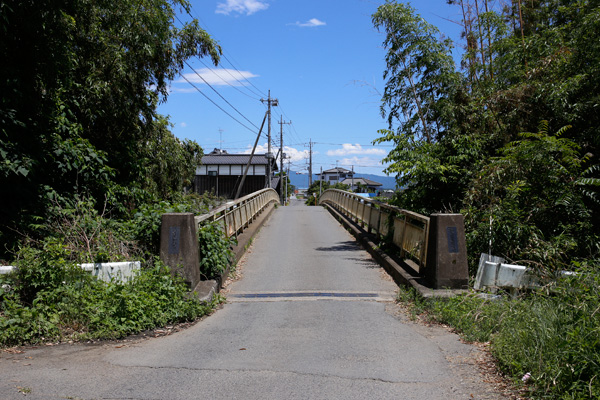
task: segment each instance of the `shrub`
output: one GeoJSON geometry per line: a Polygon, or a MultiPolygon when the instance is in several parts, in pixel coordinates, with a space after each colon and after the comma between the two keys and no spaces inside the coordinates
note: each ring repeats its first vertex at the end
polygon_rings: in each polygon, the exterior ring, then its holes
{"type": "Polygon", "coordinates": [[[413,313],[426,313],[435,320],[453,327],[468,341],[491,342],[491,352],[497,359],[501,368],[518,382],[528,372],[531,376],[528,388],[534,398],[563,399],[600,398],[600,274],[597,263],[592,265],[580,266],[577,275],[560,278],[546,288],[525,295],[520,298],[505,298],[489,300],[470,294],[447,299],[420,299],[415,294],[401,290],[400,300],[410,302],[413,313]]]}
{"type": "MultiPolygon", "coordinates": [[[[37,292],[31,305],[22,302],[18,292],[4,289],[0,292],[0,345],[15,345],[52,340],[75,339],[113,339],[171,323],[190,321],[208,313],[214,308],[215,303],[205,304],[194,298],[188,296],[187,287],[181,278],[172,276],[168,268],[157,259],[152,266],[142,269],[139,276],[130,283],[105,282],[94,279],[91,275],[81,274],[77,280],[72,279],[60,285],[48,286],[37,292]]],[[[33,263],[30,269],[45,269],[44,265],[33,263]]]]}
{"type": "Polygon", "coordinates": [[[525,302],[526,308],[508,314],[497,335],[492,338],[492,346],[494,353],[506,370],[516,377],[530,372],[535,384],[536,394],[556,398],[582,399],[600,397],[600,308],[600,275],[597,270],[587,267],[581,269],[578,275],[559,280],[550,292],[538,292],[525,302]]]}
{"type": "Polygon", "coordinates": [[[199,228],[198,232],[200,267],[200,271],[205,279],[213,279],[218,277],[226,271],[228,267],[233,266],[234,256],[232,249],[236,242],[235,238],[227,238],[217,223],[208,223],[199,228]]]}

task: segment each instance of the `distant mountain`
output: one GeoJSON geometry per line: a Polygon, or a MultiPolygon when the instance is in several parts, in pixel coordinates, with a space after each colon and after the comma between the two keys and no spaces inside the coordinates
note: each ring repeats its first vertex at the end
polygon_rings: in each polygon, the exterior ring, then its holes
{"type": "MultiPolygon", "coordinates": [[[[396,182],[395,177],[383,176],[371,174],[365,174],[357,173],[355,177],[360,177],[364,178],[381,183],[382,185],[381,189],[387,189],[396,190],[396,182]]],[[[308,188],[308,173],[298,173],[294,171],[290,171],[290,180],[292,185],[296,186],[296,188],[304,189],[308,188]]],[[[313,176],[313,180],[317,179],[318,175],[313,176]]]]}

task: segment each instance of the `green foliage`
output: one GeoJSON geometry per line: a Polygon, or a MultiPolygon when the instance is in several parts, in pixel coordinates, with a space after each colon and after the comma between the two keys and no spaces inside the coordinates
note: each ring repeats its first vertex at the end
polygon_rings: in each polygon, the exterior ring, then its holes
{"type": "Polygon", "coordinates": [[[458,331],[466,341],[491,342],[491,350],[503,370],[521,385],[520,378],[530,372],[532,379],[527,384],[533,398],[558,399],[578,399],[597,398],[600,393],[600,346],[599,342],[600,320],[598,313],[600,309],[600,274],[597,265],[576,265],[572,267],[578,271],[576,275],[561,277],[546,287],[518,298],[493,296],[484,298],[469,294],[447,299],[424,299],[417,296],[414,291],[401,289],[399,299],[408,305],[413,315],[425,315],[438,322],[450,325],[458,331]]]}
{"type": "MultiPolygon", "coordinates": [[[[208,196],[189,195],[179,197],[177,202],[144,203],[131,219],[123,220],[108,218],[107,201],[101,214],[94,200],[88,196],[66,199],[56,196],[51,203],[48,220],[39,219],[34,229],[38,238],[25,240],[11,262],[19,268],[15,274],[0,277],[0,346],[68,339],[103,338],[116,338],[170,323],[192,320],[210,311],[215,304],[204,305],[189,297],[185,283],[179,278],[172,276],[167,268],[158,261],[146,262],[139,276],[131,282],[124,284],[117,282],[106,283],[96,280],[75,263],[143,259],[152,260],[157,253],[162,212],[193,212],[197,214],[206,212],[216,201],[208,196]]],[[[212,249],[220,255],[232,253],[222,248],[212,249]]],[[[220,237],[210,237],[211,243],[220,243],[220,237]]]]}
{"type": "Polygon", "coordinates": [[[387,68],[384,72],[384,79],[387,79],[381,107],[382,115],[386,116],[390,130],[397,122],[399,125],[397,133],[399,139],[406,135],[411,140],[431,143],[442,136],[445,130],[444,115],[444,108],[450,106],[446,100],[448,95],[460,80],[460,75],[456,73],[451,53],[452,44],[450,40],[441,40],[439,31],[418,15],[410,5],[389,1],[380,6],[372,18],[374,26],[386,34],[383,44],[389,50],[386,56],[387,68]]]}
{"type": "Polygon", "coordinates": [[[530,263],[539,273],[552,275],[556,269],[563,269],[572,257],[596,257],[600,251],[598,247],[599,235],[594,223],[599,216],[586,203],[586,193],[582,189],[583,183],[594,184],[583,177],[587,157],[579,157],[580,148],[575,142],[563,136],[567,127],[552,135],[548,134],[548,126],[545,122],[540,125],[539,133],[523,133],[520,140],[509,143],[501,152],[502,156],[492,159],[474,182],[466,198],[464,211],[471,252],[476,253],[486,252],[491,238],[493,253],[510,259],[530,263]],[[490,217],[492,221],[490,237],[490,217]]]}
{"type": "Polygon", "coordinates": [[[190,321],[208,313],[214,308],[215,303],[203,304],[196,298],[188,296],[187,287],[181,279],[173,276],[168,269],[158,261],[142,270],[139,276],[130,283],[104,282],[96,280],[90,275],[59,264],[60,259],[55,259],[56,263],[49,274],[49,266],[43,262],[30,261],[26,268],[29,281],[25,282],[20,271],[20,278],[3,278],[13,289],[0,291],[0,346],[6,346],[40,342],[49,340],[112,339],[119,338],[148,329],[173,323],[190,321]],[[33,288],[25,293],[35,292],[34,301],[30,304],[24,303],[19,293],[24,285],[36,285],[37,278],[50,275],[70,278],[65,281],[55,281],[33,288]]]}
{"type": "Polygon", "coordinates": [[[493,352],[505,369],[515,376],[531,372],[537,394],[550,398],[566,398],[573,399],[596,398],[600,395],[600,347],[599,343],[600,319],[597,314],[600,307],[600,278],[596,267],[580,270],[578,276],[559,281],[554,291],[547,295],[543,293],[536,294],[520,311],[508,314],[498,334],[492,338],[493,352]]]}
{"type": "Polygon", "coordinates": [[[183,69],[184,61],[194,56],[209,56],[215,65],[219,60],[220,47],[194,20],[175,28],[176,9],[190,10],[186,0],[105,0],[91,1],[77,0],[62,4],[25,0],[2,3],[0,55],[10,61],[0,64],[0,153],[0,186],[11,187],[11,196],[5,198],[0,212],[1,256],[15,249],[21,235],[32,236],[27,227],[37,218],[47,218],[53,197],[68,197],[80,192],[99,200],[106,196],[111,206],[113,197],[127,197],[133,204],[123,203],[121,212],[139,207],[141,198],[156,197],[173,200],[189,185],[202,150],[195,142],[178,140],[170,131],[168,120],[155,112],[159,102],[168,95],[168,83],[183,69]]]}
{"type": "Polygon", "coordinates": [[[436,212],[461,212],[465,213],[471,273],[481,252],[487,252],[492,239],[492,252],[512,260],[527,263],[544,275],[562,268],[572,259],[597,259],[600,253],[598,138],[598,109],[600,45],[589,36],[598,26],[600,8],[595,1],[562,1],[514,2],[507,6],[451,0],[463,15],[465,49],[462,72],[458,72],[449,60],[451,44],[409,6],[389,0],[373,15],[374,26],[385,33],[386,67],[384,74],[386,86],[381,105],[389,129],[379,131],[377,142],[392,142],[394,147],[385,159],[389,164],[387,172],[397,174],[398,185],[406,188],[394,201],[395,205],[426,214],[436,212]],[[553,135],[548,132],[550,127],[572,126],[553,135]]]}
{"type": "Polygon", "coordinates": [[[32,305],[38,294],[43,291],[59,287],[65,282],[78,280],[83,273],[70,259],[70,253],[64,243],[59,240],[54,240],[50,239],[45,241],[40,248],[36,248],[27,246],[22,247],[17,255],[15,262],[17,269],[13,283],[11,287],[18,295],[20,300],[25,304],[32,305]]]}
{"type": "Polygon", "coordinates": [[[198,215],[206,213],[210,207],[213,207],[219,200],[213,197],[208,192],[202,195],[192,194],[180,197],[177,202],[162,201],[153,203],[147,203],[143,204],[133,213],[133,217],[126,223],[126,228],[131,232],[133,237],[138,241],[139,246],[143,248],[147,254],[152,255],[158,254],[160,247],[160,231],[162,214],[169,213],[180,213],[189,212],[198,215]]]}
{"type": "Polygon", "coordinates": [[[235,256],[232,251],[233,246],[237,243],[235,238],[227,238],[224,232],[217,223],[208,223],[198,228],[199,253],[200,271],[204,279],[214,279],[220,277],[229,267],[233,268],[235,256]]]}

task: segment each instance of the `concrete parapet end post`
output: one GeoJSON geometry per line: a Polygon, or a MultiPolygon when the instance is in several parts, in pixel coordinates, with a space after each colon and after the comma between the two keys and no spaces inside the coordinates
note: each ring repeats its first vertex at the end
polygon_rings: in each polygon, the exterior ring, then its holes
{"type": "Polygon", "coordinates": [[[461,214],[432,214],[430,217],[430,225],[428,246],[427,263],[425,270],[425,276],[428,282],[436,289],[448,288],[451,289],[460,289],[468,287],[468,266],[464,225],[464,216],[461,214]]]}
{"type": "Polygon", "coordinates": [[[197,231],[193,213],[167,213],[162,215],[160,250],[160,257],[163,262],[171,268],[172,273],[182,276],[189,288],[194,289],[200,280],[198,239],[197,238],[197,231]]]}

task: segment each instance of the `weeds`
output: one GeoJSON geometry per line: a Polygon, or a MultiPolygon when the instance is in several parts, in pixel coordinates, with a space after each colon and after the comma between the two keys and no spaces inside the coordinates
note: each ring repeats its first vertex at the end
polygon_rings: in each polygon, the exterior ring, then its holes
{"type": "Polygon", "coordinates": [[[198,229],[199,253],[199,259],[200,271],[204,279],[212,279],[216,278],[225,272],[230,267],[234,267],[234,256],[232,249],[237,242],[235,238],[227,238],[218,224],[212,223],[208,223],[198,229]]]}
{"type": "MultiPolygon", "coordinates": [[[[128,283],[107,282],[100,281],[81,271],[77,274],[72,274],[70,279],[52,287],[48,286],[37,292],[31,304],[26,304],[21,300],[18,290],[0,292],[2,302],[0,312],[0,345],[6,346],[40,342],[50,340],[116,339],[148,329],[173,323],[190,321],[208,313],[213,309],[215,304],[203,304],[198,299],[189,297],[185,283],[179,278],[172,276],[167,267],[156,259],[153,265],[142,270],[136,279],[128,283]]],[[[57,273],[66,276],[68,267],[56,267],[57,273]]],[[[36,269],[40,265],[36,265],[27,269],[36,269]]]]}
{"type": "Polygon", "coordinates": [[[524,385],[533,398],[548,399],[584,399],[600,397],[600,276],[596,265],[580,266],[577,275],[559,279],[553,285],[541,290],[524,295],[520,298],[509,297],[491,300],[469,294],[447,299],[423,299],[413,290],[400,289],[399,301],[408,304],[413,316],[424,314],[429,318],[452,327],[467,341],[490,342],[490,348],[500,367],[520,385],[524,385]],[[525,385],[520,380],[527,372],[531,377],[525,385]]]}
{"type": "MultiPolygon", "coordinates": [[[[221,299],[216,298],[208,305],[189,295],[186,284],[178,277],[174,277],[166,266],[153,256],[157,251],[161,214],[165,212],[202,212],[214,204],[205,196],[188,196],[180,203],[173,204],[165,202],[144,205],[128,220],[109,219],[104,208],[99,213],[92,200],[82,198],[55,204],[50,219],[36,228],[42,235],[37,239],[28,238],[22,242],[11,263],[17,267],[17,272],[11,275],[0,275],[0,346],[8,346],[51,341],[91,339],[113,339],[172,323],[191,321],[210,312],[221,299]],[[76,264],[91,260],[95,262],[131,259],[132,255],[142,262],[142,269],[137,277],[128,283],[98,281],[76,264]]],[[[224,270],[225,261],[230,261],[230,241],[222,239],[213,228],[206,228],[205,234],[210,252],[206,257],[206,269],[224,270]]]]}

